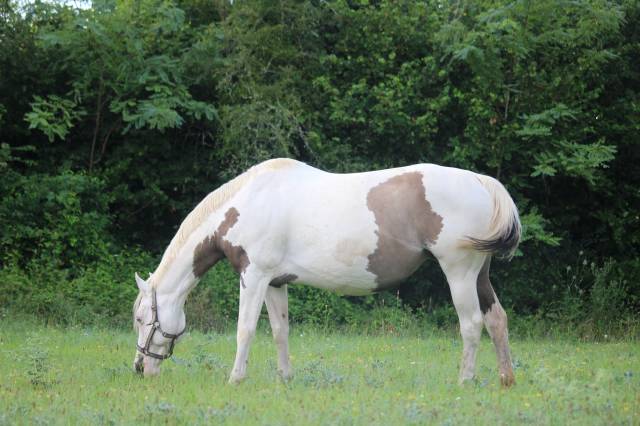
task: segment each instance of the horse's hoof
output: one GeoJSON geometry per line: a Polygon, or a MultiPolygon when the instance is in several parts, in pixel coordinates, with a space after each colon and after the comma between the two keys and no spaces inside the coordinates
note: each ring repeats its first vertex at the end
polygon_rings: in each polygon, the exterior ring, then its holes
{"type": "Polygon", "coordinates": [[[502,386],[506,388],[508,388],[514,385],[515,385],[515,379],[513,373],[501,373],[500,376],[500,381],[502,386]]]}
{"type": "Polygon", "coordinates": [[[465,378],[460,378],[458,381],[459,386],[465,386],[476,383],[476,378],[475,376],[470,378],[469,377],[465,378]]]}
{"type": "Polygon", "coordinates": [[[235,376],[231,376],[228,381],[229,384],[232,385],[239,385],[244,379],[244,377],[235,376]]]}
{"type": "Polygon", "coordinates": [[[293,375],[291,372],[283,373],[282,371],[278,371],[278,375],[280,379],[283,383],[288,383],[293,379],[293,375]]]}

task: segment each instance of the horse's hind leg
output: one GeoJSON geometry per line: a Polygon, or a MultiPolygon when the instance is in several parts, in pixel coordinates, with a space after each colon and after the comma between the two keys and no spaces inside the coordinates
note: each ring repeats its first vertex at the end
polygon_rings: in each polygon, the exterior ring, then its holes
{"type": "Polygon", "coordinates": [[[483,264],[484,256],[473,252],[459,253],[459,252],[439,259],[440,264],[447,278],[451,292],[453,302],[459,318],[460,330],[463,341],[463,352],[460,370],[459,383],[474,379],[475,371],[476,354],[481,335],[483,320],[476,288],[476,281],[483,264]]]}
{"type": "Polygon", "coordinates": [[[288,321],[288,307],[287,286],[286,284],[278,288],[270,286],[268,287],[265,300],[268,312],[274,340],[277,347],[278,355],[278,371],[283,380],[289,379],[292,375],[291,370],[288,347],[289,324],[288,321]]]}
{"type": "Polygon", "coordinates": [[[250,345],[255,334],[257,323],[262,306],[265,300],[265,295],[268,287],[269,279],[252,274],[246,273],[242,278],[240,288],[240,296],[239,311],[237,331],[237,346],[236,357],[229,381],[231,383],[239,383],[245,377],[250,345]]]}
{"type": "Polygon", "coordinates": [[[495,347],[498,363],[501,385],[508,387],[515,383],[510,354],[508,339],[507,316],[498,299],[491,285],[489,278],[490,257],[487,258],[478,276],[477,284],[477,288],[480,305],[481,310],[483,314],[484,323],[495,347]]]}

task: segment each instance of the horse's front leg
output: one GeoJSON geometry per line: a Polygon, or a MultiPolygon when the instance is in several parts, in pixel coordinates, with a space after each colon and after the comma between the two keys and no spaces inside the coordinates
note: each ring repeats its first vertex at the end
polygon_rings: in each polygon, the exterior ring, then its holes
{"type": "Polygon", "coordinates": [[[255,334],[257,323],[270,279],[256,276],[256,274],[246,273],[241,277],[240,292],[239,313],[237,331],[237,351],[233,369],[230,376],[229,383],[236,384],[245,379],[250,345],[255,334]]]}
{"type": "Polygon", "coordinates": [[[268,312],[274,340],[277,347],[278,355],[278,372],[284,381],[291,378],[292,374],[289,356],[288,343],[289,328],[288,317],[288,303],[287,286],[286,284],[278,288],[269,286],[267,290],[265,300],[268,312]]]}

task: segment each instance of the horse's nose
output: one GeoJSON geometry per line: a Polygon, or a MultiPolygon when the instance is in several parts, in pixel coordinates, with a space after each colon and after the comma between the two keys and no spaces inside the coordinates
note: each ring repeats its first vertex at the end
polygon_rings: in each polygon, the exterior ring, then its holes
{"type": "Polygon", "coordinates": [[[144,357],[143,366],[143,373],[145,377],[150,377],[158,375],[160,372],[160,360],[148,357],[144,357]]]}

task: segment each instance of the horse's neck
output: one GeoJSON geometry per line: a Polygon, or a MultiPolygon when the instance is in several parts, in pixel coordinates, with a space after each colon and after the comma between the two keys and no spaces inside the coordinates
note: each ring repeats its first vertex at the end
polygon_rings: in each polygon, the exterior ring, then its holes
{"type": "MultiPolygon", "coordinates": [[[[196,262],[194,260],[196,249],[203,240],[208,241],[207,237],[213,235],[212,224],[219,220],[220,213],[216,212],[210,216],[209,220],[204,220],[184,241],[176,252],[170,253],[171,247],[170,246],[162,259],[160,264],[153,274],[156,288],[159,293],[174,294],[177,299],[183,303],[190,292],[198,282],[200,277],[195,275],[194,266],[196,262]]],[[[222,253],[222,250],[216,246],[209,249],[212,251],[222,253]]],[[[209,263],[206,269],[208,269],[218,261],[209,263]]]]}
{"type": "Polygon", "coordinates": [[[158,284],[157,291],[176,292],[180,294],[188,293],[195,285],[201,276],[226,254],[220,244],[220,239],[237,220],[238,212],[234,209],[227,210],[225,206],[229,204],[238,192],[263,172],[298,165],[297,161],[286,159],[273,159],[260,164],[240,175],[206,196],[185,219],[167,249],[154,275],[158,284]],[[223,229],[215,228],[223,225],[223,229]],[[228,227],[224,228],[225,223],[228,227]]]}
{"type": "Polygon", "coordinates": [[[189,261],[183,257],[177,257],[170,260],[170,265],[160,265],[154,274],[162,270],[162,276],[157,277],[155,284],[156,291],[160,294],[170,295],[171,297],[176,299],[176,302],[184,304],[187,296],[196,283],[195,277],[189,276],[189,261]]]}

